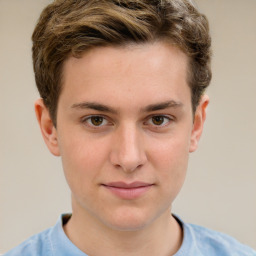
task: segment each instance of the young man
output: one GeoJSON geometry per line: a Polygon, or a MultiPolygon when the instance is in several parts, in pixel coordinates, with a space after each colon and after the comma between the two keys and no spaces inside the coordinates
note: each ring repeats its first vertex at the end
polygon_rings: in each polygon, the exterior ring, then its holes
{"type": "Polygon", "coordinates": [[[44,140],[51,153],[62,158],[64,172],[72,194],[72,214],[62,216],[54,227],[32,237],[16,248],[10,251],[6,256],[17,255],[75,255],[88,256],[115,255],[119,256],[140,255],[208,255],[256,255],[254,251],[225,235],[197,226],[184,223],[176,216],[171,214],[171,207],[185,179],[189,153],[195,151],[202,132],[209,100],[204,91],[211,81],[210,60],[210,46],[211,42],[206,17],[198,12],[188,1],[182,0],[127,0],[56,0],[44,10],[33,34],[33,57],[36,82],[41,98],[35,104],[35,110],[44,140]]]}

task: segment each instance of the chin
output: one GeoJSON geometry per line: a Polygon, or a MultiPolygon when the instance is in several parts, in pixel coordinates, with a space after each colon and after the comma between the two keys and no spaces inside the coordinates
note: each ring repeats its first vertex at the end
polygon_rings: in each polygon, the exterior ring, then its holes
{"type": "Polygon", "coordinates": [[[136,220],[128,220],[130,221],[123,220],[123,222],[121,223],[117,223],[116,221],[113,223],[109,223],[109,225],[108,225],[112,230],[121,231],[138,231],[144,229],[147,225],[147,223],[145,222],[140,221],[136,220]]]}
{"type": "Polygon", "coordinates": [[[127,211],[121,211],[113,215],[112,215],[110,219],[104,221],[106,225],[110,227],[111,229],[121,231],[136,231],[141,230],[146,227],[151,223],[152,223],[154,219],[152,216],[147,216],[149,215],[140,211],[134,211],[130,209],[125,210],[127,211]]]}

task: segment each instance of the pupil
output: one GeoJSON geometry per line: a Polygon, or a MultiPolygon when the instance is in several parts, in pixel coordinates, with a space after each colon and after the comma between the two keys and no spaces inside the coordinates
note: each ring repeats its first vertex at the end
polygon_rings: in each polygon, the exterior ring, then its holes
{"type": "Polygon", "coordinates": [[[156,125],[161,125],[163,123],[164,119],[165,118],[161,116],[157,116],[152,118],[153,119],[153,123],[156,125]]]}
{"type": "Polygon", "coordinates": [[[103,118],[99,116],[95,116],[97,117],[92,117],[91,120],[93,124],[93,125],[98,126],[102,124],[103,120],[103,118]]]}

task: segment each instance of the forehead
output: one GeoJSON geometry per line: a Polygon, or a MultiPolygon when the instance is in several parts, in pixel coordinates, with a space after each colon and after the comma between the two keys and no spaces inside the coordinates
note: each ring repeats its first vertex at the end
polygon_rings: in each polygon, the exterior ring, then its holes
{"type": "Polygon", "coordinates": [[[64,64],[64,76],[66,77],[70,70],[70,66],[81,69],[86,66],[88,73],[96,71],[98,75],[105,70],[106,73],[113,70],[106,70],[106,66],[116,67],[119,73],[122,72],[127,72],[129,68],[136,66],[137,71],[143,73],[145,67],[151,68],[156,72],[166,70],[173,71],[181,68],[181,66],[185,68],[187,67],[187,61],[188,57],[181,50],[170,43],[160,42],[156,42],[152,43],[129,44],[118,46],[114,46],[94,47],[84,52],[80,58],[70,56],[64,64]],[[143,63],[143,66],[138,65],[143,63]]]}
{"type": "Polygon", "coordinates": [[[64,63],[63,74],[63,87],[62,94],[67,96],[77,102],[86,100],[99,101],[119,102],[120,98],[128,103],[138,102],[148,104],[161,101],[168,101],[170,98],[176,101],[186,100],[190,101],[190,97],[184,97],[190,92],[187,82],[187,67],[188,63],[187,56],[179,49],[169,44],[157,42],[156,43],[146,44],[129,45],[124,47],[97,47],[87,51],[79,58],[71,57],[64,63]]]}

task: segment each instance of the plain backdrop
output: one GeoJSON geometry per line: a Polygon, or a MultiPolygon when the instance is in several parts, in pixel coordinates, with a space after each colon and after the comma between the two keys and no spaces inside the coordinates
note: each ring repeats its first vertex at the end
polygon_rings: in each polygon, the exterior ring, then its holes
{"type": "MultiPolygon", "coordinates": [[[[213,42],[213,79],[208,92],[211,99],[206,125],[198,152],[191,154],[187,179],[181,192],[174,204],[173,211],[186,221],[198,224],[226,233],[256,249],[256,61],[256,0],[196,0],[197,4],[200,10],[208,16],[210,23],[213,42]]],[[[48,0],[0,0],[0,160],[0,254],[21,242],[33,234],[54,225],[61,213],[71,211],[70,200],[70,193],[63,176],[60,158],[53,157],[48,151],[41,137],[34,113],[33,104],[38,95],[35,85],[32,68],[31,51],[31,35],[36,22],[43,7],[51,1],[48,0]]]]}

